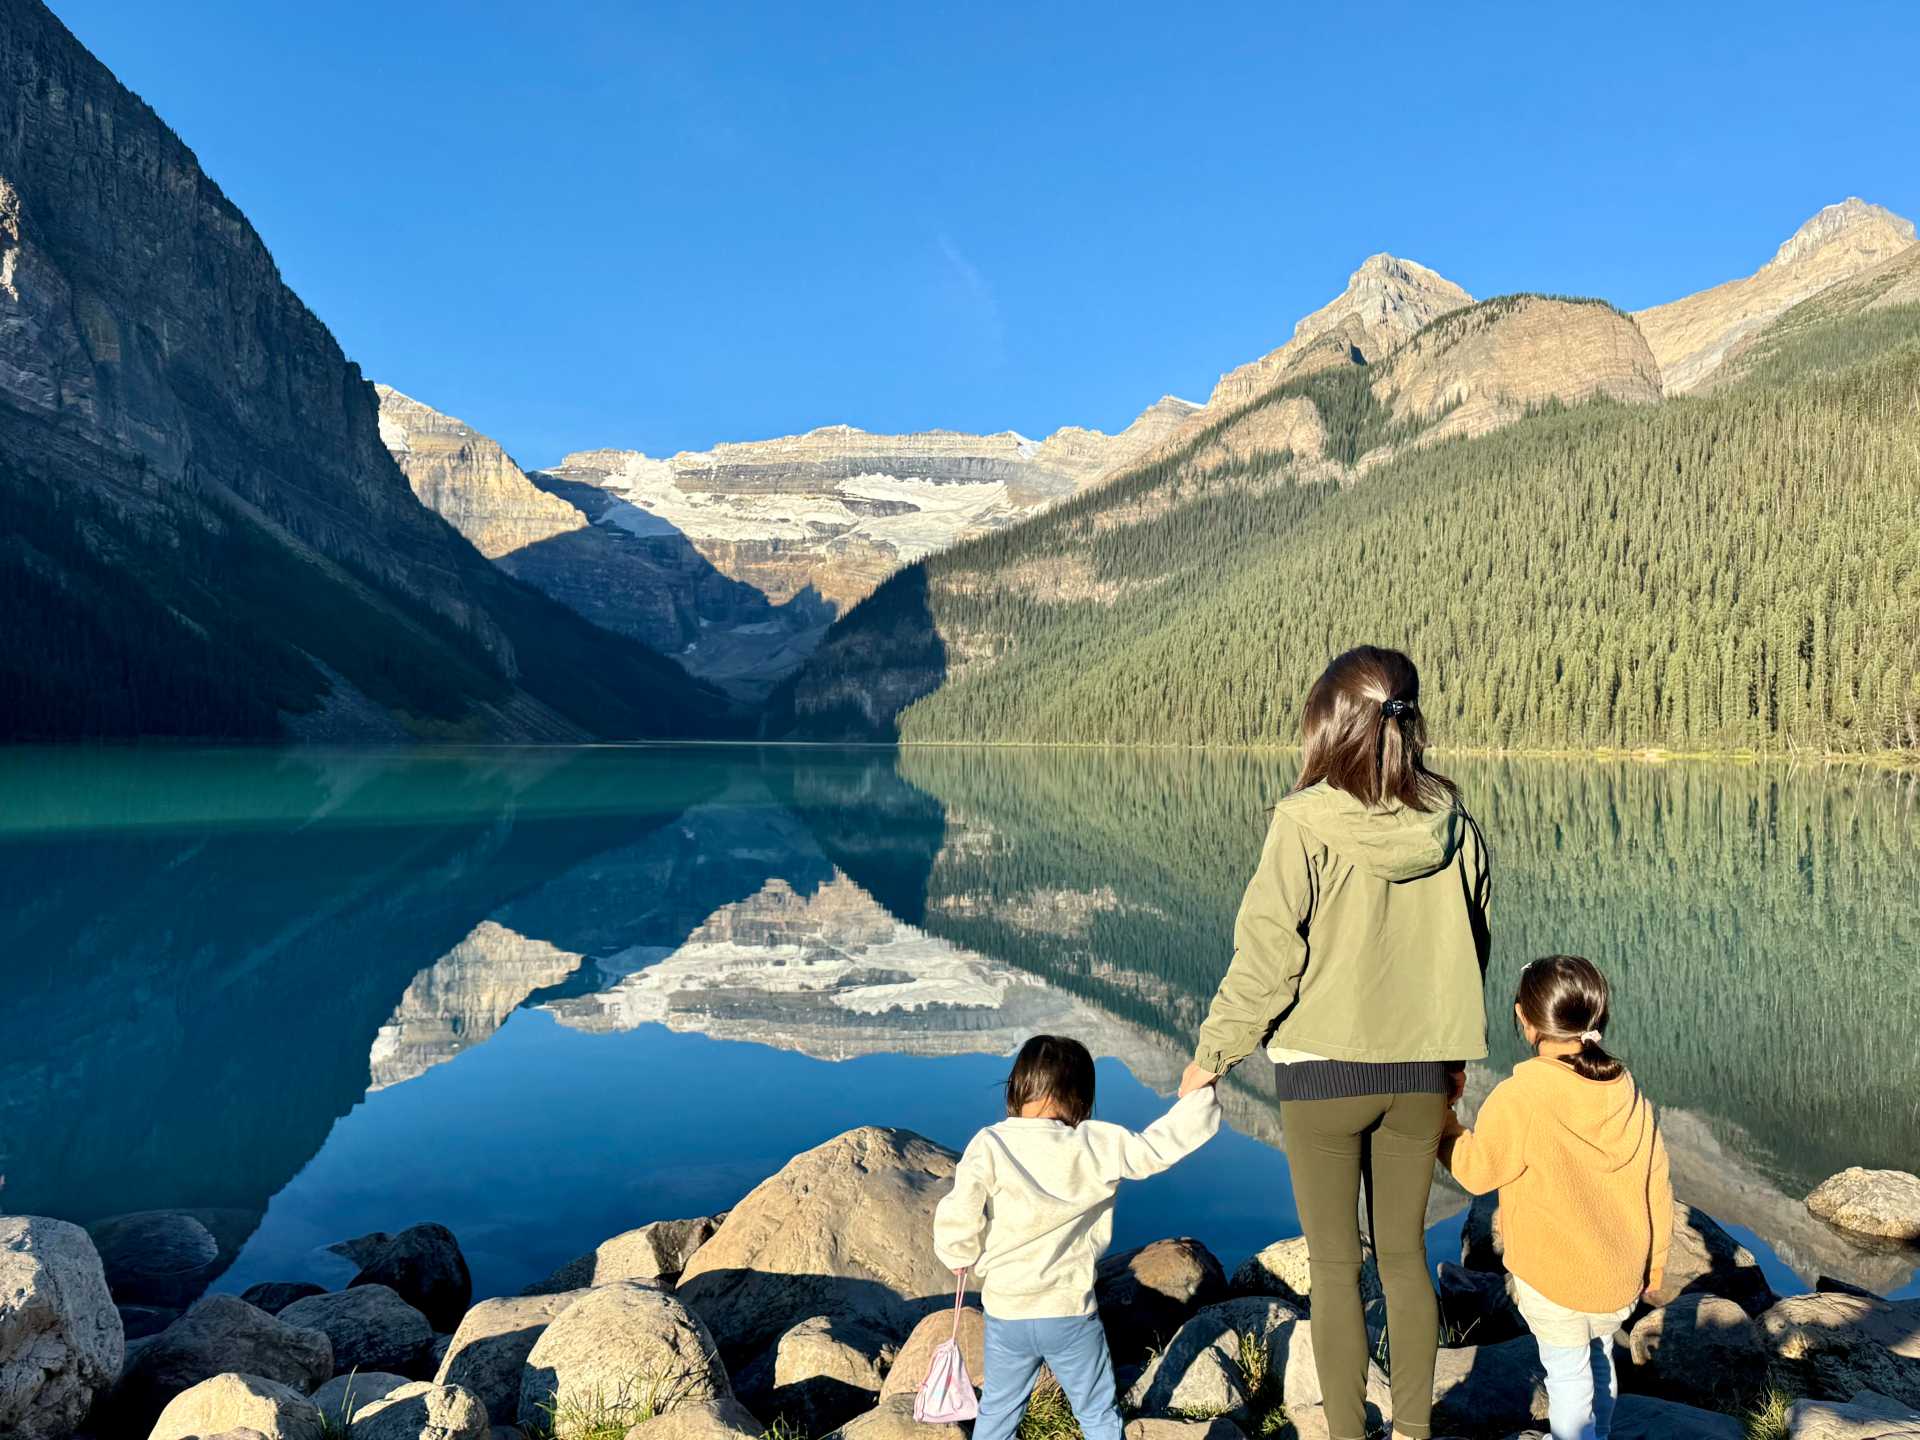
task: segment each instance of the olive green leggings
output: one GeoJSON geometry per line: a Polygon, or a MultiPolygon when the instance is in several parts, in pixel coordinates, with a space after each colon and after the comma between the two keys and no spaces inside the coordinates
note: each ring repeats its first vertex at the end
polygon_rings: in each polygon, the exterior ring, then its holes
{"type": "Polygon", "coordinates": [[[1436,1152],[1447,1105],[1439,1094],[1405,1094],[1281,1102],[1281,1118],[1297,1210],[1309,1249],[1311,1334],[1331,1440],[1362,1440],[1366,1436],[1365,1395],[1370,1349],[1359,1285],[1363,1257],[1358,1206],[1364,1180],[1370,1230],[1386,1300],[1394,1431],[1409,1437],[1429,1436],[1438,1330],[1437,1304],[1425,1251],[1425,1217],[1436,1152]]]}

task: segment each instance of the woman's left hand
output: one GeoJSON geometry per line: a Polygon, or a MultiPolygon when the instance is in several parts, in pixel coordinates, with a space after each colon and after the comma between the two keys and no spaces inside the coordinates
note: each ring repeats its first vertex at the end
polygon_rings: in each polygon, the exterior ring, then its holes
{"type": "Polygon", "coordinates": [[[1200,1067],[1197,1063],[1189,1063],[1184,1071],[1179,1084],[1178,1095],[1182,1098],[1198,1090],[1214,1084],[1219,1078],[1218,1074],[1200,1067]]]}

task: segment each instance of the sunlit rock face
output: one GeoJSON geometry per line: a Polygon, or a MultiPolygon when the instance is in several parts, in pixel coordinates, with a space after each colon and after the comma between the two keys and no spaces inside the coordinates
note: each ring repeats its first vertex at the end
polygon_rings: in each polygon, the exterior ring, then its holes
{"type": "Polygon", "coordinates": [[[1634,314],[1659,364],[1668,393],[1682,393],[1702,386],[1744,340],[1801,302],[1839,283],[1878,267],[1916,244],[1914,222],[1851,196],[1816,213],[1779,247],[1773,259],[1753,274],[1634,314]]]}

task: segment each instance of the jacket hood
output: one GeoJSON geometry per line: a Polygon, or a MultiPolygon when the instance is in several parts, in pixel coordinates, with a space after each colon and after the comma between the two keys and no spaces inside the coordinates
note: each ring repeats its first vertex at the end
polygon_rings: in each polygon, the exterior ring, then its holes
{"type": "Polygon", "coordinates": [[[1394,882],[1432,874],[1450,863],[1461,846],[1467,819],[1457,800],[1435,811],[1419,812],[1392,801],[1373,809],[1348,793],[1323,782],[1285,798],[1279,805],[1300,827],[1314,834],[1333,850],[1374,875],[1394,882]]]}
{"type": "Polygon", "coordinates": [[[1540,1094],[1543,1103],[1534,1108],[1534,1124],[1555,1127],[1566,1150],[1589,1155],[1593,1170],[1610,1173],[1635,1163],[1646,1151],[1654,1121],[1653,1110],[1627,1071],[1609,1082],[1586,1079],[1558,1059],[1535,1057],[1517,1066],[1514,1073],[1540,1094]]]}

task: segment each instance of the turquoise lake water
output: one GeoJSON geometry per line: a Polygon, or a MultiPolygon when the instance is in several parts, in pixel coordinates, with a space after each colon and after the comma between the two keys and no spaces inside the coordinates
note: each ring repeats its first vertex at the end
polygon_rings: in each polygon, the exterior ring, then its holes
{"type": "MultiPolygon", "coordinates": [[[[906,1126],[955,1147],[995,1117],[1008,1054],[1039,1029],[1080,1035],[1100,1058],[1100,1114],[1136,1125],[1158,1113],[1229,952],[1232,916],[1291,757],[1115,751],[614,747],[455,751],[13,750],[0,764],[0,1205],[83,1221],[156,1207],[218,1211],[236,1254],[216,1289],[286,1278],[347,1279],[330,1241],[435,1219],[460,1236],[480,1294],[511,1293],[608,1236],[647,1220],[723,1210],[794,1153],[858,1123],[906,1126]]],[[[1914,1292],[1914,1255],[1857,1248],[1807,1216],[1800,1197],[1833,1169],[1920,1162],[1920,802],[1911,776],[1718,765],[1472,760],[1451,767],[1495,849],[1493,1014],[1525,959],[1554,949],[1589,954],[1615,979],[1617,1045],[1663,1110],[1679,1190],[1756,1246],[1780,1289],[1826,1272],[1914,1292]]],[[[1268,1080],[1249,1064],[1225,1090],[1229,1128],[1193,1161],[1122,1195],[1116,1243],[1196,1234],[1228,1263],[1296,1229],[1268,1080]]],[[[1460,1196],[1435,1189],[1433,1253],[1453,1252],[1460,1196]]],[[[1521,1053],[1499,1022],[1493,1059],[1471,1077],[1480,1095],[1521,1053]]]]}

